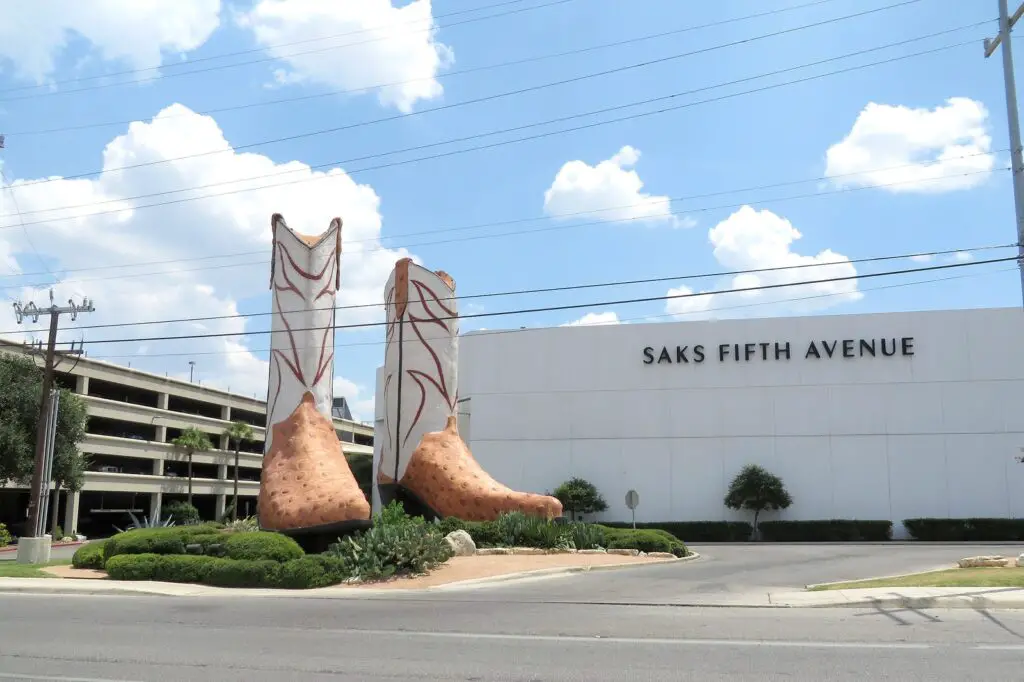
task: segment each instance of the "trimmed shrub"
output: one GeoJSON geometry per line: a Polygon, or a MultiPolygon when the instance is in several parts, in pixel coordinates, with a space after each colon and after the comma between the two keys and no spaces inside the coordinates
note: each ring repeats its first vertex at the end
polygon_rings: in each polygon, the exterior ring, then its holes
{"type": "Polygon", "coordinates": [[[193,526],[148,528],[129,530],[111,537],[106,542],[104,553],[105,559],[122,554],[185,554],[185,544],[190,544],[194,537],[214,533],[223,526],[216,524],[202,524],[193,526]]]}
{"type": "Polygon", "coordinates": [[[10,544],[12,540],[12,536],[4,523],[0,523],[0,548],[5,547],[10,544]]]}
{"type": "Polygon", "coordinates": [[[324,556],[308,556],[282,563],[264,560],[256,561],[235,560],[204,556],[141,554],[113,556],[108,563],[108,573],[112,579],[133,581],[152,580],[180,583],[196,583],[229,588],[272,588],[307,589],[338,584],[348,577],[346,563],[336,558],[324,556]]]}
{"type": "Polygon", "coordinates": [[[301,547],[294,539],[278,533],[266,531],[256,531],[247,533],[227,534],[223,544],[228,559],[256,561],[264,560],[275,561],[281,563],[304,556],[304,552],[301,547]]]}
{"type": "Polygon", "coordinates": [[[689,552],[684,544],[668,532],[654,529],[623,529],[605,528],[608,549],[634,549],[644,552],[662,552],[671,553],[678,557],[687,556],[689,552]]]}
{"type": "Polygon", "coordinates": [[[221,587],[246,588],[270,588],[277,587],[281,571],[281,563],[273,560],[244,560],[214,559],[203,557],[211,561],[202,580],[206,584],[221,587]]]}
{"type": "Polygon", "coordinates": [[[832,520],[786,521],[762,521],[759,526],[763,539],[769,541],[794,542],[889,541],[892,535],[892,522],[887,520],[853,520],[836,519],[832,520]]]}
{"type": "Polygon", "coordinates": [[[110,577],[115,580],[136,581],[153,580],[159,563],[163,559],[163,555],[151,554],[124,554],[110,557],[105,564],[105,569],[110,577]]]}
{"type": "Polygon", "coordinates": [[[349,576],[348,567],[344,561],[335,557],[324,555],[314,555],[292,560],[281,565],[277,586],[284,589],[308,589],[325,587],[337,584],[343,581],[349,576]]]}
{"type": "Polygon", "coordinates": [[[934,518],[904,519],[903,524],[914,539],[926,541],[1024,541],[1024,519],[978,518],[950,519],[934,518]]]}
{"type": "MultiPolygon", "coordinates": [[[[656,529],[666,531],[681,541],[688,543],[731,542],[744,542],[749,540],[753,532],[753,525],[748,522],[718,521],[669,522],[636,523],[636,529],[656,529]]],[[[601,522],[603,526],[614,528],[631,528],[631,523],[613,522],[601,522]]]]}
{"type": "Polygon", "coordinates": [[[212,557],[183,555],[161,555],[159,560],[154,563],[151,580],[181,583],[203,583],[218,560],[212,557]]]}
{"type": "Polygon", "coordinates": [[[91,569],[95,569],[100,570],[104,568],[104,550],[106,541],[91,541],[79,547],[72,556],[72,566],[76,568],[91,569]]]}

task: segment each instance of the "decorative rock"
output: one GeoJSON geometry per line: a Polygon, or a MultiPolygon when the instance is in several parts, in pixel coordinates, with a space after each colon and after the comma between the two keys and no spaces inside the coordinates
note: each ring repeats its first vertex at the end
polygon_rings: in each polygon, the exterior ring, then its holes
{"type": "Polygon", "coordinates": [[[666,552],[650,552],[645,555],[651,558],[662,558],[666,559],[677,558],[674,554],[666,552]]]}
{"type": "Polygon", "coordinates": [[[477,551],[475,543],[469,533],[464,530],[456,530],[446,535],[445,540],[452,550],[454,556],[469,556],[474,555],[477,551]]]}
{"type": "Polygon", "coordinates": [[[1024,568],[1024,553],[1020,554],[1022,555],[1019,555],[1016,561],[1016,566],[1024,568]]]}
{"type": "Polygon", "coordinates": [[[512,554],[512,549],[505,547],[497,547],[495,548],[484,548],[476,550],[476,555],[483,556],[506,555],[512,554]]]}
{"type": "Polygon", "coordinates": [[[516,547],[512,549],[512,553],[516,555],[543,555],[547,551],[541,548],[527,547],[516,547]]]}
{"type": "Polygon", "coordinates": [[[1005,567],[1008,561],[1007,557],[996,555],[990,555],[986,556],[978,556],[961,559],[958,563],[960,568],[989,567],[1005,567]]]}
{"type": "Polygon", "coordinates": [[[544,554],[573,554],[577,553],[577,550],[573,548],[554,548],[545,550],[544,554]]]}
{"type": "Polygon", "coordinates": [[[583,550],[578,550],[578,554],[605,554],[609,552],[604,549],[585,549],[583,550]]]}
{"type": "Polygon", "coordinates": [[[608,549],[606,553],[608,554],[628,556],[639,556],[639,550],[635,549],[608,549]]]}

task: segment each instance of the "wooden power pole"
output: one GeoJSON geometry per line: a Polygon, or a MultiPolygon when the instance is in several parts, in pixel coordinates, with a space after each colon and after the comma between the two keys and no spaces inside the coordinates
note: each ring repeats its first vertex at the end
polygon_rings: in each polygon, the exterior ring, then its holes
{"type": "Polygon", "coordinates": [[[52,467],[53,444],[56,427],[56,414],[52,414],[55,403],[53,393],[53,384],[55,360],[55,349],[60,315],[69,313],[73,322],[81,312],[94,312],[94,306],[88,298],[84,298],[81,306],[70,299],[67,306],[56,306],[51,288],[50,293],[50,307],[38,308],[33,301],[23,306],[21,302],[15,302],[14,307],[18,325],[27,317],[35,324],[41,316],[50,315],[50,323],[45,358],[42,392],[35,448],[35,463],[30,493],[27,530],[32,533],[32,538],[42,538],[45,533],[46,518],[42,512],[50,481],[47,469],[52,467]]]}

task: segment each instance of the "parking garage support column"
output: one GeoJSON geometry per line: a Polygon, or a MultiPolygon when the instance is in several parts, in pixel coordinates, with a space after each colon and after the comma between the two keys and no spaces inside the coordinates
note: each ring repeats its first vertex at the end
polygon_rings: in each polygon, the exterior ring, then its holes
{"type": "Polygon", "coordinates": [[[89,377],[80,375],[76,377],[76,385],[75,392],[80,395],[88,395],[89,391],[89,377]]]}
{"type": "Polygon", "coordinates": [[[162,507],[162,492],[151,493],[150,504],[150,519],[154,519],[159,515],[162,507]]]}
{"type": "Polygon", "coordinates": [[[77,533],[77,526],[79,514],[80,498],[80,492],[65,491],[65,513],[64,522],[62,527],[66,535],[73,536],[77,533]]]}

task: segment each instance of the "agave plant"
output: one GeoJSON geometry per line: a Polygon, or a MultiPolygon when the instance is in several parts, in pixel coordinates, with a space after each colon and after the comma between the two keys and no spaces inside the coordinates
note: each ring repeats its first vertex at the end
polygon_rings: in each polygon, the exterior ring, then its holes
{"type": "Polygon", "coordinates": [[[228,529],[235,532],[254,532],[259,531],[258,517],[254,516],[234,520],[227,524],[228,529]]]}
{"type": "Polygon", "coordinates": [[[116,526],[113,527],[120,533],[129,530],[144,528],[170,527],[175,525],[174,519],[170,516],[162,520],[159,513],[155,514],[151,520],[148,515],[143,515],[141,520],[132,512],[128,511],[133,523],[128,529],[122,529],[116,526]]]}

